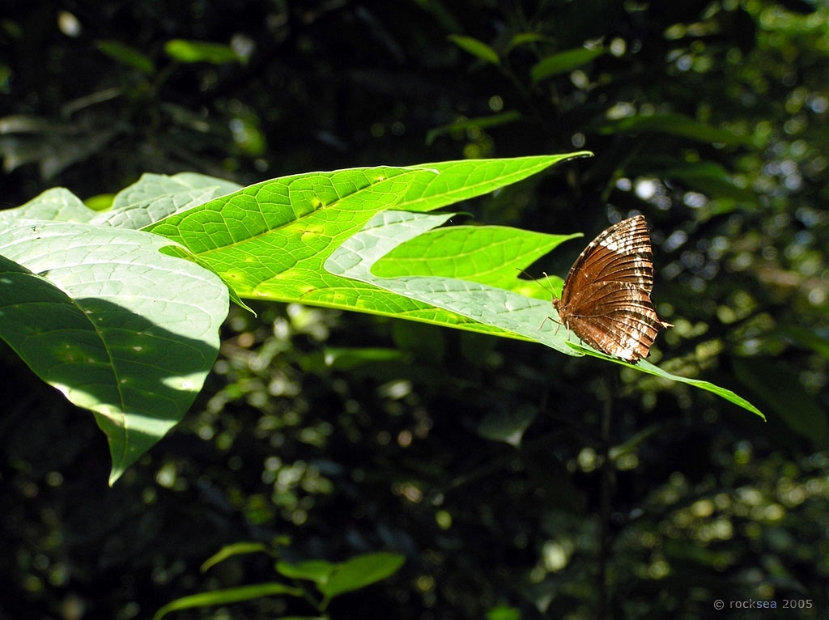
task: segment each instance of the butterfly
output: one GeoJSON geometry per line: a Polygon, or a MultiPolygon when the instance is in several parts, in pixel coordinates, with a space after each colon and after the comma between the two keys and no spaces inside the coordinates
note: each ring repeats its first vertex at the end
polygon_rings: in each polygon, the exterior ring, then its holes
{"type": "Polygon", "coordinates": [[[588,345],[611,356],[633,363],[646,356],[659,331],[672,325],[661,320],[657,314],[650,297],[653,285],[653,267],[651,243],[645,218],[641,215],[623,220],[602,232],[589,244],[574,263],[565,281],[560,299],[553,299],[552,304],[558,313],[560,322],[588,345]]]}

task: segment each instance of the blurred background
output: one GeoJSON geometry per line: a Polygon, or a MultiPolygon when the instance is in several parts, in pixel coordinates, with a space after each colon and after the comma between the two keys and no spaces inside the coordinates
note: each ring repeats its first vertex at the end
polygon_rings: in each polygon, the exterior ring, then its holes
{"type": "MultiPolygon", "coordinates": [[[[187,594],[276,580],[266,556],[236,558],[202,574],[199,565],[226,544],[289,537],[285,558],[342,560],[382,549],[406,555],[406,565],[388,580],[334,600],[331,618],[737,618],[714,613],[713,600],[812,600],[811,608],[763,613],[765,617],[824,617],[829,604],[829,462],[826,415],[829,293],[827,189],[829,6],[824,0],[528,1],[189,0],[0,2],[0,202],[9,209],[59,185],[97,207],[145,173],[201,172],[245,184],[305,171],[591,150],[595,157],[568,162],[493,195],[457,206],[483,224],[587,235],[534,265],[530,275],[565,274],[585,243],[609,224],[634,213],[647,215],[654,242],[657,308],[675,327],[661,334],[649,359],[672,372],[729,387],[765,411],[768,422],[704,392],[540,347],[406,322],[295,305],[255,304],[258,317],[234,307],[223,329],[223,349],[202,394],[181,424],[110,489],[108,448],[90,413],[75,409],[33,375],[4,344],[0,350],[0,486],[0,618],[148,619],[162,604],[187,594]]],[[[314,613],[307,603],[277,598],[173,615],[177,618],[263,618],[314,613]]]]}

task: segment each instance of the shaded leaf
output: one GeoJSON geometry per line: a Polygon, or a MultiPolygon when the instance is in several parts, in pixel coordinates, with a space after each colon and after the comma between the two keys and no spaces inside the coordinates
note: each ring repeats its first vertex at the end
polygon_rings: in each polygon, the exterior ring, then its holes
{"type": "Polygon", "coordinates": [[[523,407],[516,410],[497,410],[486,414],[479,424],[477,430],[478,434],[487,439],[503,442],[519,448],[525,431],[536,418],[537,410],[533,407],[523,407]]]}
{"type": "Polygon", "coordinates": [[[183,597],[164,606],[154,614],[153,620],[159,620],[173,611],[222,605],[257,599],[270,596],[285,595],[296,597],[302,597],[304,593],[301,589],[278,583],[265,583],[215,591],[183,597]]]}
{"type": "Polygon", "coordinates": [[[276,563],[276,570],[282,575],[289,578],[308,580],[318,584],[324,583],[335,569],[336,565],[323,560],[311,560],[295,564],[282,561],[276,563]]]}
{"type": "Polygon", "coordinates": [[[587,63],[604,54],[606,50],[600,49],[577,48],[558,53],[544,58],[534,65],[531,70],[531,79],[535,85],[545,79],[569,72],[578,67],[587,63]]]}
{"type": "Polygon", "coordinates": [[[731,131],[710,126],[680,114],[656,114],[654,115],[638,115],[617,119],[603,121],[594,125],[593,129],[599,133],[605,135],[620,133],[661,133],[683,137],[706,143],[719,143],[729,145],[752,145],[751,137],[738,135],[731,131]]]}
{"type": "Polygon", "coordinates": [[[527,32],[514,35],[507,45],[507,49],[510,50],[520,46],[548,40],[544,35],[532,32],[527,32]]]}
{"type": "MultiPolygon", "coordinates": [[[[322,358],[324,367],[344,371],[367,365],[404,360],[404,355],[399,349],[373,348],[348,348],[326,347],[322,358]]],[[[313,358],[308,358],[309,365],[303,364],[303,369],[317,368],[316,364],[309,364],[313,358]]]]}
{"type": "Polygon", "coordinates": [[[523,118],[519,111],[507,111],[496,115],[463,120],[431,129],[427,134],[426,139],[426,144],[431,145],[438,136],[456,132],[464,132],[471,128],[488,128],[513,123],[523,118]]]}
{"type": "Polygon", "coordinates": [[[487,612],[486,616],[486,620],[521,620],[521,614],[519,609],[513,607],[509,607],[505,605],[498,605],[487,612]]]}
{"type": "Polygon", "coordinates": [[[365,587],[388,577],[398,571],[405,561],[402,555],[382,552],[359,556],[337,565],[328,580],[318,586],[323,595],[329,598],[365,587]]]}
{"type": "Polygon", "coordinates": [[[713,162],[695,162],[669,168],[661,172],[662,176],[679,180],[691,189],[695,190],[714,198],[728,198],[738,201],[744,206],[749,205],[758,206],[758,196],[752,189],[738,187],[733,182],[725,169],[721,166],[713,162]]]}
{"type": "Polygon", "coordinates": [[[191,263],[168,257],[158,251],[170,242],[142,232],[99,228],[87,225],[22,219],[0,232],[0,272],[0,335],[41,379],[60,390],[72,403],[91,410],[108,439],[113,463],[110,484],[131,464],[183,417],[199,390],[218,353],[218,329],[228,310],[227,289],[216,276],[191,263]]]}
{"type": "Polygon", "coordinates": [[[734,360],[735,374],[740,382],[768,403],[780,419],[784,421],[793,431],[811,440],[817,449],[824,449],[829,438],[829,423],[826,412],[803,388],[798,376],[773,359],[762,359],[751,358],[734,360]]]}
{"type": "Polygon", "coordinates": [[[473,55],[486,62],[496,65],[500,65],[500,59],[496,51],[486,44],[472,37],[457,35],[449,35],[449,40],[465,51],[473,55]]]}
{"type": "Polygon", "coordinates": [[[148,75],[153,75],[156,71],[153,61],[147,56],[131,46],[116,41],[104,40],[100,40],[96,44],[99,50],[111,58],[128,66],[130,66],[148,75]]]}
{"type": "Polygon", "coordinates": [[[824,358],[829,359],[829,339],[821,336],[813,331],[803,328],[788,326],[781,330],[782,334],[802,346],[810,349],[824,358]]]}
{"type": "Polygon", "coordinates": [[[243,555],[253,553],[269,553],[272,549],[263,543],[247,542],[241,542],[224,546],[221,550],[202,563],[201,567],[202,573],[210,569],[210,568],[231,557],[238,555],[243,555]]]}

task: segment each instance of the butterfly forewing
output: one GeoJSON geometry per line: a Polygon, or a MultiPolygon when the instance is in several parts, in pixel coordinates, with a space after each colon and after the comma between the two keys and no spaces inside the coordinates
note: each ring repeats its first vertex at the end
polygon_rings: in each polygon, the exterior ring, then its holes
{"type": "Polygon", "coordinates": [[[572,267],[565,282],[560,300],[554,300],[553,305],[558,310],[561,322],[589,345],[608,354],[632,362],[646,356],[659,330],[671,325],[660,320],[650,299],[653,282],[652,252],[645,217],[637,216],[622,221],[602,232],[582,253],[572,267]]]}

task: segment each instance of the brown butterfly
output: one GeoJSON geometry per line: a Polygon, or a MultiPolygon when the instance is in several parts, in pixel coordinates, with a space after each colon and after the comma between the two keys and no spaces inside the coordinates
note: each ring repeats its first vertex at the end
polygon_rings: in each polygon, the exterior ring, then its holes
{"type": "Polygon", "coordinates": [[[552,304],[559,314],[560,322],[590,346],[609,355],[634,363],[647,355],[660,329],[673,326],[658,317],[650,297],[653,285],[652,249],[645,218],[641,215],[626,219],[606,229],[589,244],[574,263],[565,281],[560,299],[553,299],[552,304]]]}

